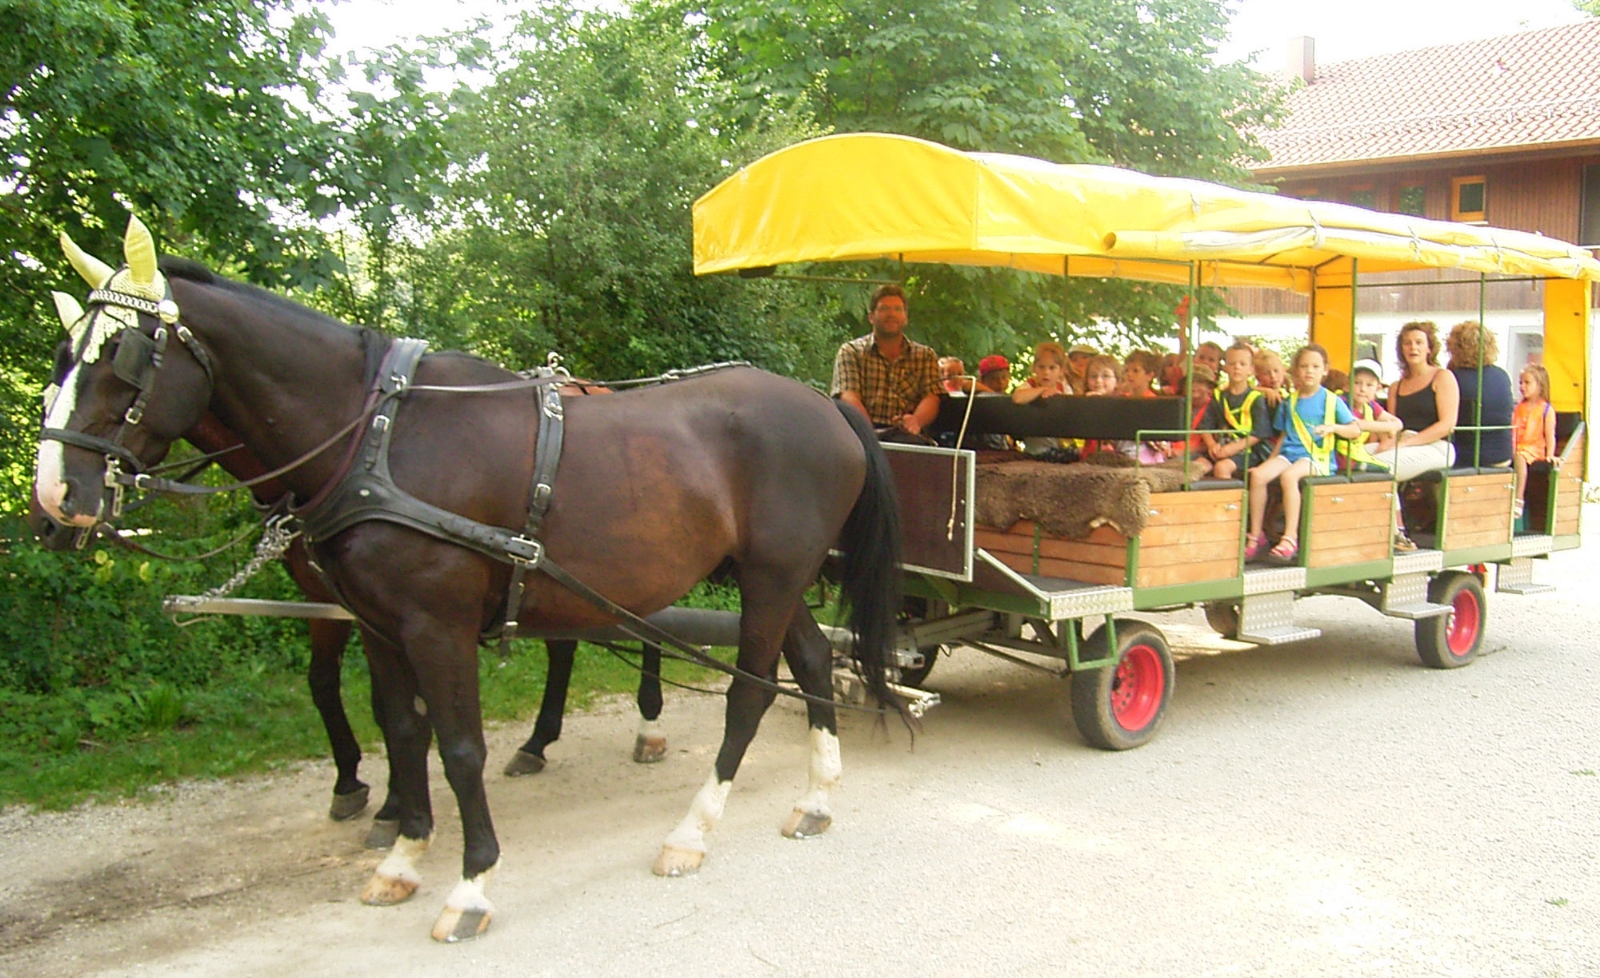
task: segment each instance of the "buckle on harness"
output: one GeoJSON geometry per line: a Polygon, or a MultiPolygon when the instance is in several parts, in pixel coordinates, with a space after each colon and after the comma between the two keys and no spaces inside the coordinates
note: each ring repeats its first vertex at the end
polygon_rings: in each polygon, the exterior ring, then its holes
{"type": "Polygon", "coordinates": [[[510,539],[503,545],[509,560],[527,569],[535,569],[542,561],[544,547],[539,541],[517,536],[510,539]]]}

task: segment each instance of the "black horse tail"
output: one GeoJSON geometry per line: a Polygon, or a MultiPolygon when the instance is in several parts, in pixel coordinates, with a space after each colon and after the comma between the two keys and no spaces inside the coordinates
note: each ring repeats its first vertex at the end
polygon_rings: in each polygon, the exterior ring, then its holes
{"type": "Polygon", "coordinates": [[[889,689],[886,673],[887,659],[896,639],[897,620],[902,606],[900,514],[893,473],[871,423],[855,408],[839,401],[834,402],[862,444],[866,460],[866,476],[863,488],[841,531],[839,545],[844,554],[842,580],[843,600],[848,609],[848,626],[854,638],[854,654],[870,692],[883,704],[894,707],[909,726],[916,725],[902,701],[889,689]]]}

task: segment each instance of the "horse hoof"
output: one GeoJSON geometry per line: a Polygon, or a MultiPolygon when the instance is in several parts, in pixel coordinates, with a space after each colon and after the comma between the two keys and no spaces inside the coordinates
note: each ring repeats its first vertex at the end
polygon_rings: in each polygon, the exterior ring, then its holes
{"type": "Polygon", "coordinates": [[[667,743],[665,737],[648,737],[644,735],[638,735],[632,757],[635,762],[643,764],[655,763],[663,759],[667,750],[667,743]]]}
{"type": "Polygon", "coordinates": [[[394,844],[399,834],[399,820],[390,820],[374,819],[364,843],[364,849],[383,850],[391,848],[394,844]]]}
{"type": "Polygon", "coordinates": [[[354,791],[344,794],[334,793],[328,816],[335,821],[343,821],[351,819],[362,812],[368,805],[370,790],[369,786],[363,785],[354,791]]]}
{"type": "Polygon", "coordinates": [[[796,808],[792,812],[782,829],[782,835],[788,838],[803,839],[822,835],[831,825],[831,815],[809,812],[796,808]]]}
{"type": "Polygon", "coordinates": [[[410,898],[416,891],[419,884],[413,881],[375,874],[364,887],[360,897],[362,903],[373,906],[389,906],[399,904],[410,898]]]}
{"type": "Polygon", "coordinates": [[[651,868],[656,876],[675,877],[693,874],[701,867],[706,854],[702,851],[684,849],[665,844],[651,868]]]}
{"type": "Polygon", "coordinates": [[[505,776],[514,777],[540,773],[546,766],[547,762],[544,757],[518,749],[505,766],[504,771],[505,776]]]}
{"type": "Polygon", "coordinates": [[[489,911],[480,909],[454,909],[446,907],[439,916],[430,934],[435,941],[454,943],[471,939],[481,935],[488,929],[492,916],[489,911]]]}

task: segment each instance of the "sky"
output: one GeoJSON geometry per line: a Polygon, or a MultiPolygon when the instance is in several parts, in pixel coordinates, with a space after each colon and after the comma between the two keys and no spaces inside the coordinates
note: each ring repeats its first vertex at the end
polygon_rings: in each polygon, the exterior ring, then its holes
{"type": "MultiPolygon", "coordinates": [[[[1220,52],[1226,59],[1243,59],[1258,51],[1257,63],[1265,70],[1278,71],[1285,59],[1285,43],[1291,37],[1303,35],[1315,38],[1317,62],[1328,63],[1441,44],[1447,44],[1575,22],[1583,17],[1568,0],[1342,0],[1336,3],[1313,3],[1306,0],[1233,0],[1232,36],[1220,52]]],[[[480,13],[496,21],[511,17],[511,11],[528,6],[528,0],[514,4],[493,0],[322,0],[337,32],[332,47],[339,52],[377,47],[422,34],[437,33],[462,25],[480,13]]]]}

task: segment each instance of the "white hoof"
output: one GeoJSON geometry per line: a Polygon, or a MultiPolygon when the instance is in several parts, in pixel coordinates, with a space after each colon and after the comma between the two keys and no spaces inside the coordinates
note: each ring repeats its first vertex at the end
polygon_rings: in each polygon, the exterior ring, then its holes
{"type": "Polygon", "coordinates": [[[831,815],[824,812],[808,812],[797,807],[792,812],[781,831],[784,837],[796,839],[810,838],[822,835],[831,825],[831,815]]]}
{"type": "Polygon", "coordinates": [[[669,877],[676,877],[694,874],[701,866],[707,854],[703,851],[685,849],[670,845],[664,845],[652,867],[653,873],[658,876],[669,877]]]}

